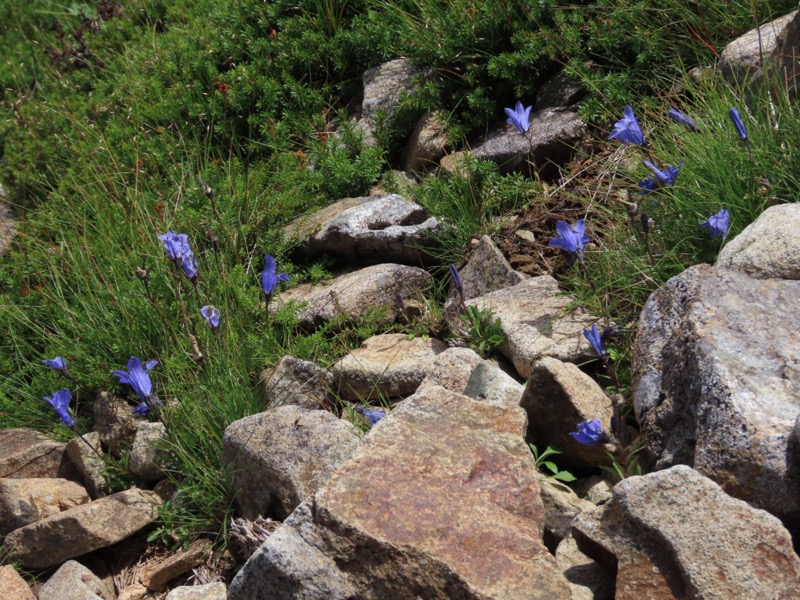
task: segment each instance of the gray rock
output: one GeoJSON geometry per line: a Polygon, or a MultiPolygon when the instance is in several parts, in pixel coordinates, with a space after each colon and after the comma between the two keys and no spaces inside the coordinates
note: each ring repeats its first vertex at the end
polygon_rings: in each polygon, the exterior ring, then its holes
{"type": "Polygon", "coordinates": [[[604,506],[581,512],[573,523],[573,534],[581,550],[605,566],[617,566],[616,595],[617,600],[649,598],[760,598],[766,591],[771,598],[794,598],[800,588],[800,559],[793,551],[791,537],[775,517],[744,502],[727,496],[719,486],[687,466],[682,465],[644,476],[627,478],[615,486],[613,500],[604,506]]]}
{"type": "Polygon", "coordinates": [[[535,363],[521,399],[520,405],[528,414],[529,428],[528,435],[541,450],[551,445],[563,452],[558,458],[564,466],[576,468],[597,466],[607,464],[609,459],[603,446],[588,446],[581,444],[569,435],[579,423],[599,418],[605,431],[611,431],[610,426],[613,411],[610,399],[592,378],[582,372],[576,365],[545,357],[535,363]]]}
{"type": "Polygon", "coordinates": [[[432,369],[435,358],[447,349],[447,345],[436,339],[425,339],[417,337],[410,339],[404,334],[385,334],[372,337],[364,341],[361,346],[334,364],[332,370],[336,387],[343,398],[356,401],[365,401],[381,397],[387,398],[410,394],[414,392],[432,369]]]}
{"type": "MultiPolygon", "coordinates": [[[[529,277],[514,270],[497,247],[489,237],[484,235],[472,251],[469,261],[459,272],[465,299],[473,299],[495,291],[513,286],[525,281],[529,277]]],[[[449,306],[458,307],[456,288],[452,285],[445,311],[452,310],[449,306]]]]}
{"type": "Polygon", "coordinates": [[[773,83],[783,93],[787,94],[792,103],[797,100],[800,86],[800,32],[800,13],[795,12],[793,17],[779,35],[770,58],[774,76],[773,83]]]}
{"type": "Polygon", "coordinates": [[[717,267],[741,271],[755,278],[764,279],[774,278],[796,280],[800,279],[800,241],[796,233],[800,224],[800,204],[790,203],[771,207],[766,210],[737,236],[728,242],[720,252],[716,262],[717,267]]]}
{"type": "Polygon", "coordinates": [[[62,471],[62,463],[64,456],[66,444],[53,441],[41,433],[25,428],[0,430],[0,477],[16,479],[39,478],[51,478],[58,477],[62,471]]]}
{"type": "Polygon", "coordinates": [[[567,307],[574,301],[571,297],[561,294],[555,279],[546,275],[528,279],[514,286],[502,289],[467,301],[467,306],[475,306],[482,310],[491,310],[494,317],[500,319],[505,340],[498,348],[501,353],[511,360],[519,374],[527,379],[535,362],[542,357],[548,356],[569,362],[575,362],[592,357],[592,351],[582,332],[597,320],[593,317],[578,310],[567,311],[567,307]]]}
{"type": "Polygon", "coordinates": [[[613,485],[603,475],[594,475],[579,479],[570,485],[580,497],[589,501],[597,505],[602,504],[610,500],[612,496],[613,485]]]}
{"type": "Polygon", "coordinates": [[[609,574],[596,562],[580,551],[573,537],[569,533],[559,544],[555,553],[557,565],[568,581],[572,594],[572,600],[614,600],[614,577],[609,574]]]}
{"type": "Polygon", "coordinates": [[[263,371],[259,382],[259,386],[265,397],[269,408],[274,408],[285,405],[295,405],[310,410],[323,409],[332,404],[330,394],[333,383],[333,377],[330,372],[311,362],[298,359],[288,355],[281,358],[276,366],[263,371]]]}
{"type": "Polygon", "coordinates": [[[428,170],[436,166],[445,153],[447,142],[446,124],[442,116],[435,113],[427,113],[419,119],[403,151],[400,162],[404,171],[413,172],[428,170]]]}
{"type": "Polygon", "coordinates": [[[132,413],[133,407],[123,399],[115,396],[106,391],[100,391],[97,396],[93,406],[94,430],[99,434],[101,442],[107,447],[113,455],[119,458],[122,454],[131,450],[137,429],[139,424],[146,421],[146,419],[132,413]]]}
{"type": "Polygon", "coordinates": [[[363,132],[365,146],[377,146],[375,135],[379,120],[383,117],[387,123],[399,127],[411,127],[419,115],[418,110],[411,114],[399,115],[398,112],[403,96],[414,90],[414,77],[419,73],[407,58],[399,58],[367,70],[363,73],[364,96],[361,106],[361,116],[355,128],[363,132]]]}
{"type": "Polygon", "coordinates": [[[498,367],[486,362],[482,362],[477,365],[471,374],[463,394],[476,400],[483,401],[493,405],[507,408],[518,407],[525,387],[498,367]]]}
{"type": "Polygon", "coordinates": [[[73,560],[69,560],[62,565],[47,581],[41,588],[39,592],[39,600],[115,600],[115,594],[108,589],[104,582],[83,565],[73,560]]]}
{"type": "Polygon", "coordinates": [[[650,297],[643,311],[632,351],[634,409],[659,470],[675,464],[688,464],[724,487],[726,492],[781,517],[792,528],[800,519],[800,449],[791,435],[800,410],[800,341],[795,334],[800,306],[800,283],[794,281],[756,280],[736,272],[699,265],[670,280],[650,297]]]}
{"type": "Polygon", "coordinates": [[[429,387],[438,386],[457,393],[463,393],[473,369],[481,362],[481,357],[471,349],[454,347],[446,350],[435,357],[432,367],[419,386],[416,391],[421,391],[429,387]]]}
{"type": "Polygon", "coordinates": [[[497,163],[502,173],[519,172],[531,173],[533,164],[545,179],[553,179],[558,176],[558,167],[567,163],[572,155],[572,150],[582,138],[586,130],[586,126],[577,113],[571,110],[557,110],[549,108],[542,110],[537,110],[531,114],[531,126],[526,138],[513,125],[506,123],[490,132],[484,141],[472,149],[472,157],[497,163]]]}
{"type": "Polygon", "coordinates": [[[325,486],[296,510],[253,556],[235,578],[229,590],[229,600],[258,598],[331,599],[362,598],[366,600],[431,598],[568,599],[570,594],[563,576],[556,572],[555,561],[542,544],[543,507],[539,495],[539,478],[522,437],[526,426],[524,411],[495,407],[440,388],[430,388],[405,401],[365,437],[353,458],[340,466],[325,486]]]}
{"type": "Polygon", "coordinates": [[[283,519],[308,497],[319,489],[338,466],[354,452],[359,442],[357,431],[351,424],[326,411],[308,410],[295,406],[284,406],[238,420],[226,428],[223,441],[223,461],[237,495],[237,505],[243,517],[252,520],[260,515],[283,519]]]}
{"type": "Polygon", "coordinates": [[[421,297],[424,290],[430,287],[433,280],[429,273],[421,268],[389,263],[367,267],[317,284],[303,284],[281,293],[269,308],[275,313],[283,303],[294,301],[304,304],[296,314],[301,328],[312,330],[334,320],[341,319],[351,323],[358,323],[369,316],[386,325],[393,323],[402,314],[402,306],[396,297],[406,298],[421,297]]]}
{"type": "Polygon", "coordinates": [[[545,532],[551,539],[562,540],[570,534],[570,528],[572,520],[583,510],[592,509],[595,505],[589,501],[581,499],[568,486],[555,483],[543,477],[540,482],[541,496],[545,511],[545,532]]]}
{"type": "Polygon", "coordinates": [[[35,479],[0,479],[0,535],[5,535],[16,529],[79,505],[87,503],[91,500],[85,489],[77,483],[63,479],[53,478],[39,478],[35,479]]]}
{"type": "Polygon", "coordinates": [[[226,600],[227,596],[227,592],[225,584],[221,582],[216,582],[207,584],[195,586],[182,586],[175,588],[168,593],[165,600],[226,600]]]}
{"type": "Polygon", "coordinates": [[[429,260],[428,254],[420,248],[433,246],[433,237],[439,230],[439,223],[420,206],[396,194],[382,196],[343,200],[325,209],[323,214],[297,220],[287,225],[285,232],[300,243],[298,250],[301,254],[315,256],[326,253],[340,258],[367,264],[394,262],[415,265],[423,264],[429,260]]]}
{"type": "Polygon", "coordinates": [[[6,537],[1,552],[7,552],[8,560],[16,562],[29,569],[45,569],[61,564],[67,560],[116,543],[132,535],[156,520],[161,501],[154,492],[133,488],[62,512],[13,531],[6,537]]]}
{"type": "Polygon", "coordinates": [[[82,481],[93,500],[106,495],[104,489],[107,483],[105,472],[106,464],[102,457],[102,450],[99,435],[95,432],[90,432],[78,438],[74,438],[67,443],[66,449],[70,459],[80,475],[82,481]]]}
{"type": "Polygon", "coordinates": [[[719,68],[725,78],[733,84],[741,84],[760,76],[762,69],[762,64],[772,53],[777,45],[778,37],[795,16],[796,11],[753,29],[728,44],[721,54],[719,68]]]}
{"type": "Polygon", "coordinates": [[[164,474],[162,467],[166,465],[166,460],[164,446],[168,436],[164,424],[160,422],[144,422],[139,425],[134,441],[129,460],[129,469],[135,474],[147,481],[153,482],[163,478],[164,474]]]}
{"type": "Polygon", "coordinates": [[[585,95],[587,91],[583,83],[579,78],[569,75],[565,71],[561,71],[549,79],[537,90],[536,99],[534,105],[538,110],[542,110],[546,108],[561,107],[566,107],[574,105],[585,95]]]}

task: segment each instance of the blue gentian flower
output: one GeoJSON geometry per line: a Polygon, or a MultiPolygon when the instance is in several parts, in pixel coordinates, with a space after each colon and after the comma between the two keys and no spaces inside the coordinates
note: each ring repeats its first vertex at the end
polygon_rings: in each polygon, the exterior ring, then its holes
{"type": "Polygon", "coordinates": [[[362,414],[369,422],[370,426],[374,425],[386,416],[385,412],[382,408],[377,408],[370,410],[365,409],[360,407],[356,407],[356,410],[362,414]]]}
{"type": "Polygon", "coordinates": [[[596,324],[593,324],[591,328],[583,330],[583,334],[597,354],[602,357],[606,357],[607,351],[604,346],[601,335],[597,328],[596,324]]]}
{"type": "Polygon", "coordinates": [[[151,400],[152,384],[147,372],[159,363],[156,360],[148,361],[143,367],[140,359],[136,357],[130,357],[127,364],[128,372],[117,370],[113,371],[113,374],[119,377],[119,383],[130,385],[138,397],[145,401],[151,400]]]}
{"type": "Polygon", "coordinates": [[[638,183],[638,186],[641,188],[640,191],[641,194],[646,195],[652,193],[658,189],[658,184],[653,177],[650,177],[638,183]]]}
{"type": "Polygon", "coordinates": [[[184,254],[181,260],[181,265],[185,274],[190,281],[194,282],[197,278],[198,270],[197,263],[194,254],[190,250],[185,254],[184,254]]]}
{"type": "Polygon", "coordinates": [[[701,227],[710,227],[710,238],[720,238],[725,236],[729,227],[730,215],[728,209],[724,208],[713,215],[701,224],[701,227]]]}
{"type": "Polygon", "coordinates": [[[571,432],[568,434],[581,444],[589,446],[598,446],[611,440],[603,430],[600,419],[595,419],[589,422],[583,422],[577,425],[577,432],[571,432]]]}
{"type": "Polygon", "coordinates": [[[133,414],[139,415],[144,417],[148,416],[150,410],[152,406],[158,407],[162,407],[163,404],[158,398],[154,397],[150,399],[150,405],[147,401],[143,401],[136,406],[133,410],[133,414]]]}
{"type": "Polygon", "coordinates": [[[676,109],[670,109],[668,112],[668,116],[674,121],[686,127],[690,130],[695,132],[700,131],[695,123],[695,122],[676,109]]]}
{"type": "Polygon", "coordinates": [[[177,263],[181,261],[185,255],[191,253],[187,234],[177,234],[172,231],[157,236],[162,242],[170,260],[177,263]]]}
{"type": "Polygon", "coordinates": [[[207,322],[211,329],[215,331],[219,329],[220,323],[220,311],[215,307],[211,305],[201,307],[200,312],[207,322]]]}
{"type": "Polygon", "coordinates": [[[522,103],[518,101],[514,109],[508,108],[503,108],[508,117],[507,122],[512,124],[517,128],[520,133],[524,134],[528,132],[530,125],[530,113],[532,109],[532,106],[524,107],[522,103]]]}
{"type": "Polygon", "coordinates": [[[71,399],[71,394],[66,388],[62,388],[60,391],[54,392],[51,397],[45,396],[43,399],[52,405],[56,413],[64,424],[71,427],[74,426],[74,421],[69,412],[69,406],[71,399]]]}
{"type": "MultiPolygon", "coordinates": [[[[661,170],[650,161],[644,161],[644,164],[654,172],[655,176],[654,182],[656,185],[673,186],[680,170],[685,161],[680,162],[677,167],[667,166],[666,170],[661,170]]],[[[641,183],[640,182],[640,187],[644,187],[641,183]]]]}
{"type": "Polygon", "coordinates": [[[261,276],[262,289],[266,295],[268,299],[270,298],[276,288],[279,281],[289,282],[290,280],[289,276],[285,273],[282,273],[276,276],[276,260],[270,255],[265,253],[265,267],[261,276]]]}
{"type": "Polygon", "coordinates": [[[449,267],[450,273],[453,280],[453,283],[459,295],[463,301],[464,297],[464,293],[463,286],[457,269],[454,264],[450,264],[449,267]]]}
{"type": "Polygon", "coordinates": [[[66,360],[59,356],[58,356],[53,359],[45,359],[40,362],[45,365],[50,367],[56,371],[61,373],[64,375],[68,375],[67,364],[66,360]]]}
{"type": "Polygon", "coordinates": [[[747,141],[748,139],[748,134],[745,126],[743,122],[738,108],[734,107],[735,108],[730,109],[728,114],[736,129],[739,136],[742,140],[747,141]]]}
{"type": "Polygon", "coordinates": [[[632,144],[640,146],[644,146],[645,142],[643,133],[634,115],[632,107],[629,105],[624,108],[624,117],[615,123],[613,132],[609,135],[608,140],[616,139],[625,145],[632,144]]]}
{"type": "Polygon", "coordinates": [[[581,219],[576,222],[574,226],[570,226],[566,221],[558,221],[556,225],[556,230],[559,235],[548,242],[550,246],[576,253],[581,260],[583,257],[584,245],[592,239],[585,233],[585,219],[581,219]]]}

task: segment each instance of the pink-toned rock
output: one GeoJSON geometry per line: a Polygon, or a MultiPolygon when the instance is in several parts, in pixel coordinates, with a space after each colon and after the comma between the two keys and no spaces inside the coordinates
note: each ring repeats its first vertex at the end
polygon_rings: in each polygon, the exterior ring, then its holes
{"type": "Polygon", "coordinates": [[[435,339],[425,339],[418,337],[410,340],[406,334],[385,334],[372,337],[364,341],[361,346],[343,358],[332,367],[334,382],[342,397],[352,400],[363,401],[380,397],[393,397],[413,393],[431,370],[436,356],[448,349],[445,343],[435,339]]]}
{"type": "Polygon", "coordinates": [[[0,477],[18,479],[59,477],[66,444],[51,440],[42,434],[27,428],[0,430],[0,477]]]}
{"type": "Polygon", "coordinates": [[[352,459],[341,465],[321,491],[301,505],[250,559],[229,588],[229,600],[274,597],[337,600],[346,598],[443,599],[447,598],[553,600],[571,598],[565,578],[557,572],[555,561],[541,541],[544,511],[539,494],[539,477],[523,437],[527,422],[523,410],[496,407],[441,388],[430,388],[407,399],[365,437],[352,459]]]}
{"type": "Polygon", "coordinates": [[[62,512],[13,531],[6,538],[0,552],[7,553],[7,560],[20,563],[25,569],[45,569],[62,563],[67,560],[116,543],[132,535],[156,520],[161,500],[154,492],[133,488],[62,512]]]}
{"type": "Polygon", "coordinates": [[[203,561],[210,553],[212,544],[210,540],[200,539],[191,543],[189,547],[179,551],[154,566],[147,580],[147,587],[151,590],[162,591],[170,581],[183,574],[188,572],[203,561]]]}
{"type": "Polygon", "coordinates": [[[0,479],[0,535],[4,535],[16,529],[90,501],[87,491],[77,483],[63,479],[36,478],[38,479],[0,479]]]}
{"type": "Polygon", "coordinates": [[[131,405],[123,399],[115,396],[106,391],[100,391],[97,396],[93,407],[94,429],[99,435],[102,442],[117,458],[123,453],[131,450],[139,423],[146,421],[143,417],[133,414],[131,405]]]}
{"type": "Polygon", "coordinates": [[[11,565],[0,566],[0,589],[3,600],[37,600],[35,596],[25,581],[11,565]]]}
{"type": "Polygon", "coordinates": [[[791,537],[779,520],[768,513],[727,495],[720,486],[687,466],[681,465],[644,476],[627,478],[615,486],[611,502],[597,508],[581,512],[573,523],[573,533],[580,549],[608,569],[617,571],[616,600],[705,598],[796,598],[800,587],[800,559],[793,550],[791,537]]]}
{"type": "Polygon", "coordinates": [[[468,381],[473,370],[481,361],[481,357],[471,349],[454,347],[448,349],[436,356],[431,370],[419,386],[418,391],[422,391],[428,387],[439,386],[460,394],[464,392],[468,381]]]}

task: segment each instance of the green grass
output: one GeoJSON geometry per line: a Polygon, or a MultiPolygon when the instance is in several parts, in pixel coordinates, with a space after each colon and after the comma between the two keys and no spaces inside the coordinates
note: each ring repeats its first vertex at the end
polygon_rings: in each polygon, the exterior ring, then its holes
{"type": "MultiPolygon", "coordinates": [[[[733,213],[730,239],[766,207],[798,197],[798,115],[781,97],[757,96],[748,113],[739,92],[717,82],[691,83],[681,98],[663,95],[683,69],[713,58],[715,49],[759,20],[790,10],[792,2],[776,2],[756,15],[749,3],[703,0],[686,9],[679,3],[604,1],[563,6],[550,2],[294,1],[133,0],[83,36],[89,51],[80,65],[52,57],[47,48],[63,53],[81,23],[98,17],[96,2],[64,6],[36,0],[0,7],[0,176],[20,217],[20,237],[0,265],[0,411],[3,427],[29,426],[65,439],[74,434],[58,423],[42,396],[69,384],[80,432],[91,429],[93,398],[106,389],[138,402],[110,371],[124,368],[129,356],[160,362],[150,373],[161,398],[169,403],[161,414],[171,436],[172,476],[183,492],[164,508],[158,537],[183,542],[194,535],[224,533],[234,498],[221,470],[222,433],[230,422],[266,408],[256,387],[261,371],[287,353],[327,367],[371,334],[384,332],[375,323],[335,324],[313,333],[298,331],[291,306],[266,319],[259,279],[264,253],[271,253],[295,282],[329,277],[333,263],[295,264],[281,228],[292,219],[345,196],[363,195],[393,164],[403,141],[389,123],[378,148],[365,148],[346,120],[345,108],[360,90],[363,70],[402,55],[430,69],[404,108],[441,110],[454,145],[504,119],[501,107],[532,99],[541,82],[564,64],[584,77],[591,93],[582,111],[603,132],[627,102],[634,102],[656,157],[668,164],[686,160],[676,186],[642,200],[641,206],[654,221],[650,254],[620,203],[583,194],[580,187],[558,191],[585,208],[594,245],[587,253],[588,278],[572,268],[562,278],[581,305],[622,325],[632,322],[649,294],[670,277],[697,261],[712,260],[721,246],[697,225],[724,205],[733,213]],[[169,263],[157,235],[172,230],[188,234],[201,271],[197,290],[169,263]],[[750,151],[737,139],[726,113],[733,104],[742,108],[752,138],[750,151]],[[40,364],[40,359],[65,356],[78,383],[68,383],[40,364]],[[691,134],[665,118],[672,103],[698,122],[702,133],[691,134]],[[223,313],[220,335],[215,337],[197,311],[211,303],[223,313]],[[149,270],[148,287],[136,276],[137,268],[149,270]],[[200,177],[214,190],[211,200],[203,191],[200,177]],[[193,337],[204,359],[194,361],[193,337]]],[[[498,232],[507,213],[543,204],[552,190],[519,175],[502,176],[491,163],[470,161],[463,176],[433,175],[403,193],[440,218],[438,285],[420,303],[442,302],[447,263],[461,263],[472,236],[498,232]]],[[[590,157],[592,176],[622,191],[648,175],[635,148],[590,157]],[[622,155],[632,156],[629,167],[620,167],[622,155]]],[[[423,318],[402,330],[423,336],[440,328],[435,316],[423,318]]],[[[625,379],[628,336],[618,343],[618,371],[625,379]]]]}

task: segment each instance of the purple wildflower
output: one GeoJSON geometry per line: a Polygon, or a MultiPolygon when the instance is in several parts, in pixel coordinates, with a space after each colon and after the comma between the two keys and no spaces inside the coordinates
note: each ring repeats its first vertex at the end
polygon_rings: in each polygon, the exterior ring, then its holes
{"type": "Polygon", "coordinates": [[[136,357],[130,357],[127,364],[128,372],[117,370],[113,371],[113,374],[119,377],[119,383],[130,385],[138,397],[145,401],[151,400],[152,384],[147,372],[159,363],[156,360],[148,361],[143,367],[140,359],[136,357]]]}
{"type": "Polygon", "coordinates": [[[143,401],[136,406],[131,413],[145,417],[148,416],[151,407],[162,407],[163,404],[158,398],[154,397],[150,399],[150,405],[147,401],[143,401]]]}
{"type": "Polygon", "coordinates": [[[453,283],[462,301],[464,301],[464,291],[462,283],[457,269],[454,264],[450,264],[449,267],[450,273],[453,280],[453,283]]]}
{"type": "MultiPolygon", "coordinates": [[[[680,162],[677,167],[673,167],[668,164],[666,169],[662,170],[657,167],[650,161],[644,161],[644,164],[654,172],[655,178],[654,183],[658,186],[673,186],[680,170],[685,161],[680,162]]],[[[644,182],[640,183],[640,187],[643,187],[644,182]]]]}
{"type": "Polygon", "coordinates": [[[584,245],[592,239],[585,233],[585,219],[581,219],[576,222],[574,226],[570,226],[566,221],[558,221],[556,225],[556,229],[558,236],[550,240],[549,245],[555,247],[572,252],[576,253],[581,261],[583,257],[584,245]]]}
{"type": "Polygon", "coordinates": [[[595,419],[589,422],[584,421],[577,425],[577,432],[571,432],[568,434],[581,444],[589,446],[598,446],[611,440],[603,430],[600,419],[595,419]]]}
{"type": "Polygon", "coordinates": [[[607,139],[609,140],[616,139],[625,145],[632,144],[640,146],[644,146],[645,142],[643,133],[634,115],[632,107],[629,105],[624,108],[624,117],[615,123],[614,129],[607,139]]]}
{"type": "Polygon", "coordinates": [[[45,359],[40,362],[45,365],[50,367],[56,371],[64,375],[68,375],[67,363],[66,360],[59,356],[58,356],[53,359],[45,359]]]}
{"type": "Polygon", "coordinates": [[[527,133],[530,127],[530,113],[532,109],[532,106],[524,107],[522,103],[518,101],[514,109],[508,108],[503,108],[508,117],[507,122],[513,124],[521,134],[527,133]]]}
{"type": "Polygon", "coordinates": [[[157,236],[162,242],[170,260],[177,263],[181,261],[185,255],[191,253],[187,234],[177,234],[172,231],[157,236]]]}
{"type": "Polygon", "coordinates": [[[695,122],[676,109],[670,109],[668,112],[668,116],[674,121],[686,127],[690,130],[695,132],[700,131],[695,123],[695,122]]]}
{"type": "Polygon", "coordinates": [[[71,399],[71,393],[65,388],[60,389],[62,390],[53,393],[52,396],[45,396],[43,399],[52,405],[56,413],[64,424],[71,427],[74,426],[74,421],[69,412],[69,406],[71,399]]]}
{"type": "Polygon", "coordinates": [[[200,312],[207,322],[210,328],[216,333],[219,328],[220,324],[220,311],[215,307],[211,305],[201,307],[200,312]]]}
{"type": "Polygon", "coordinates": [[[585,337],[597,354],[601,357],[605,357],[607,353],[602,340],[602,337],[595,324],[593,324],[590,329],[582,330],[585,337]]]}
{"type": "Polygon", "coordinates": [[[707,220],[701,223],[701,227],[710,227],[710,238],[720,238],[725,236],[729,227],[730,215],[728,209],[723,208],[714,215],[710,216],[707,220]]]}
{"type": "Polygon", "coordinates": [[[267,297],[268,302],[275,290],[279,281],[289,282],[290,280],[289,276],[285,273],[283,273],[276,275],[276,260],[270,255],[265,253],[265,267],[261,275],[262,289],[267,297]]]}
{"type": "Polygon", "coordinates": [[[361,407],[356,407],[356,410],[364,416],[369,422],[370,426],[375,425],[379,420],[383,419],[386,415],[385,411],[381,408],[377,408],[370,410],[365,409],[361,407]]]}
{"type": "Polygon", "coordinates": [[[734,107],[735,108],[730,109],[728,114],[736,129],[739,136],[742,140],[747,141],[748,139],[748,134],[745,126],[743,122],[738,108],[734,107]]]}

